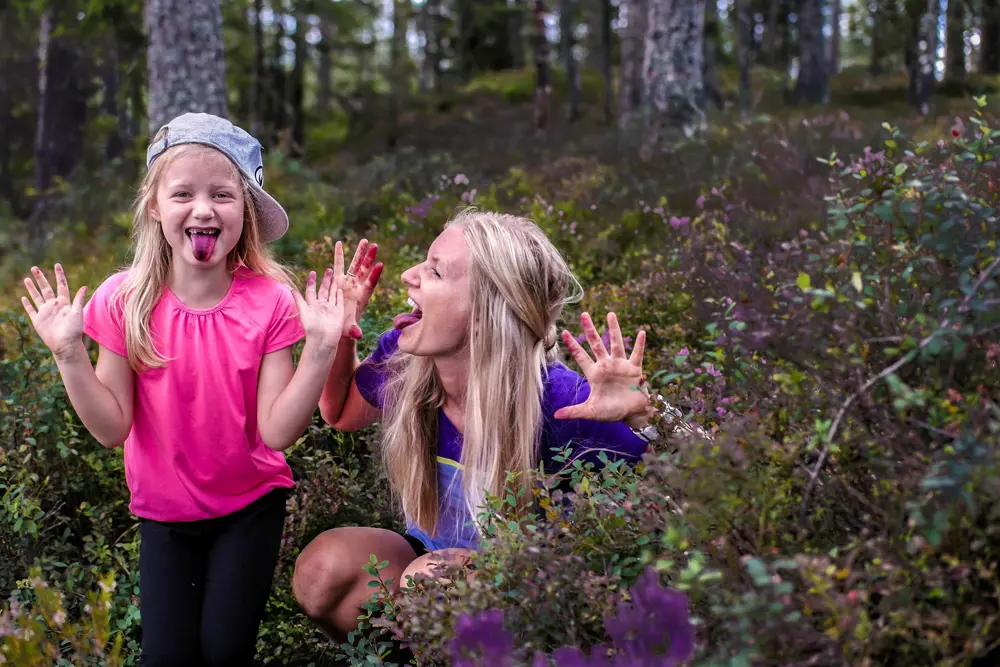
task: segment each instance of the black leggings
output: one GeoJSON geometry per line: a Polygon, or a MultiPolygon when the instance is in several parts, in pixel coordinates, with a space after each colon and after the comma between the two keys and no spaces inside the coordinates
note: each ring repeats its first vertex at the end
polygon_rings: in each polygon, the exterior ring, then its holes
{"type": "Polygon", "coordinates": [[[140,607],[142,624],[142,654],[139,665],[146,667],[247,667],[253,664],[258,630],[270,592],[282,536],[287,489],[275,489],[245,508],[226,516],[201,521],[168,523],[142,519],[140,554],[140,607]]]}

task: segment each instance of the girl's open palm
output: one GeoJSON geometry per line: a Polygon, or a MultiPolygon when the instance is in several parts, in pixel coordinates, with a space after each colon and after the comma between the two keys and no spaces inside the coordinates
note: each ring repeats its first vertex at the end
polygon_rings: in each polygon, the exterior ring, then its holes
{"type": "Polygon", "coordinates": [[[306,333],[306,340],[322,346],[333,347],[339,343],[343,331],[345,319],[345,302],[343,291],[336,287],[332,268],[328,269],[317,291],[316,282],[316,271],[310,271],[303,294],[293,291],[298,308],[300,321],[306,333]]]}
{"type": "Polygon", "coordinates": [[[363,238],[359,243],[347,272],[344,271],[344,255],[343,244],[339,241],[335,244],[334,267],[334,278],[338,287],[343,291],[346,315],[344,325],[344,336],[358,340],[363,336],[359,324],[380,277],[383,267],[381,262],[375,263],[378,246],[363,238]]]}
{"type": "Polygon", "coordinates": [[[610,337],[610,353],[605,347],[589,315],[583,312],[581,319],[584,333],[593,354],[593,359],[567,330],[563,331],[562,338],[589,383],[591,393],[584,403],[563,407],[554,413],[556,419],[587,419],[599,421],[623,421],[635,416],[646,414],[649,404],[647,393],[643,389],[642,361],[646,332],[639,330],[630,358],[626,356],[623,340],[616,315],[610,312],[607,317],[610,337]]]}
{"type": "Polygon", "coordinates": [[[61,265],[56,263],[55,270],[57,290],[54,292],[43,272],[36,266],[31,269],[34,279],[27,277],[23,281],[31,299],[23,296],[21,300],[33,326],[43,342],[57,358],[70,353],[74,345],[81,340],[84,326],[83,310],[86,286],[81,287],[71,301],[67,279],[61,265]]]}

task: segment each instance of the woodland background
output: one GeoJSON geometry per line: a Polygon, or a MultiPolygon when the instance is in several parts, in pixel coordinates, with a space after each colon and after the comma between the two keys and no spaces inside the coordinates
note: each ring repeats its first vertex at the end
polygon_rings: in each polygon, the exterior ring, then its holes
{"type": "Polygon", "coordinates": [[[313,628],[299,611],[288,585],[295,556],[322,529],[352,524],[399,526],[375,456],[379,426],[354,434],[336,433],[317,420],[287,456],[297,478],[275,585],[258,643],[258,661],[271,665],[388,664],[389,637],[409,642],[419,664],[448,664],[669,665],[993,665],[1000,659],[998,371],[1000,316],[996,92],[1000,73],[1000,4],[995,0],[533,0],[8,0],[0,3],[0,550],[0,661],[18,665],[135,665],[141,636],[136,522],[129,512],[120,450],[104,450],[84,431],[19,303],[22,278],[32,263],[64,263],[72,286],[95,286],[128,259],[129,210],[151,130],[182,111],[207,110],[228,116],[258,136],[266,148],[266,187],[287,207],[293,224],[276,250],[299,274],[329,264],[335,240],[377,239],[387,269],[365,320],[364,353],[405,303],[398,274],[419,258],[450,215],[467,204],[529,215],[557,242],[588,291],[569,313],[617,311],[627,334],[647,327],[646,371],[666,398],[713,435],[711,441],[665,438],[638,468],[573,469],[574,493],[539,488],[536,523],[494,523],[477,562],[481,575],[444,590],[429,581],[403,600],[372,597],[381,621],[339,647],[313,628]]]}

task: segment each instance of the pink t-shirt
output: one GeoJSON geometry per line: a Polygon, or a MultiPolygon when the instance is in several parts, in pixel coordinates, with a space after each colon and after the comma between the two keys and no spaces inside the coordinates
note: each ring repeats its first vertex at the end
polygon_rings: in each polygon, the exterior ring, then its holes
{"type": "MultiPolygon", "coordinates": [[[[261,439],[257,424],[257,381],[263,355],[296,343],[305,336],[291,292],[282,284],[242,268],[238,270],[228,293],[216,307],[202,310],[188,308],[166,287],[149,320],[154,343],[166,366],[136,373],[133,424],[124,446],[126,477],[131,494],[130,510],[139,517],[163,521],[189,521],[223,516],[246,506],[276,487],[294,487],[291,471],[282,453],[269,449],[261,439]]],[[[111,298],[127,273],[119,272],[107,279],[94,293],[85,310],[85,333],[110,351],[127,357],[122,312],[111,298]]]]}

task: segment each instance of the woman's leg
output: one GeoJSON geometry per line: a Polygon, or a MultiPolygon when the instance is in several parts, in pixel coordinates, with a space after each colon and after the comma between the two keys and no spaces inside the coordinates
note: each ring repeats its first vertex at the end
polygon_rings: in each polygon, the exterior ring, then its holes
{"type": "Polygon", "coordinates": [[[145,667],[175,667],[179,665],[201,666],[200,628],[208,550],[208,544],[198,525],[168,524],[143,519],[141,523],[140,561],[140,605],[142,634],[140,666],[145,667]]]}
{"type": "Polygon", "coordinates": [[[281,542],[285,513],[286,489],[277,489],[232,515],[220,518],[218,532],[210,550],[201,627],[203,666],[208,667],[248,667],[253,664],[259,627],[270,593],[281,542]]]}
{"type": "Polygon", "coordinates": [[[335,640],[344,641],[348,633],[356,629],[362,605],[368,601],[375,591],[367,585],[373,578],[363,569],[374,553],[379,562],[388,561],[388,566],[379,572],[383,580],[391,579],[391,588],[398,591],[403,571],[417,557],[413,547],[399,534],[385,529],[356,527],[345,527],[326,531],[309,543],[297,559],[293,579],[293,590],[298,602],[307,616],[335,640]]]}
{"type": "Polygon", "coordinates": [[[406,568],[402,574],[401,587],[410,588],[410,583],[407,578],[420,574],[436,577],[438,573],[437,568],[443,564],[451,565],[455,564],[466,565],[469,557],[474,551],[470,549],[458,548],[448,548],[427,553],[413,560],[406,568]]]}

